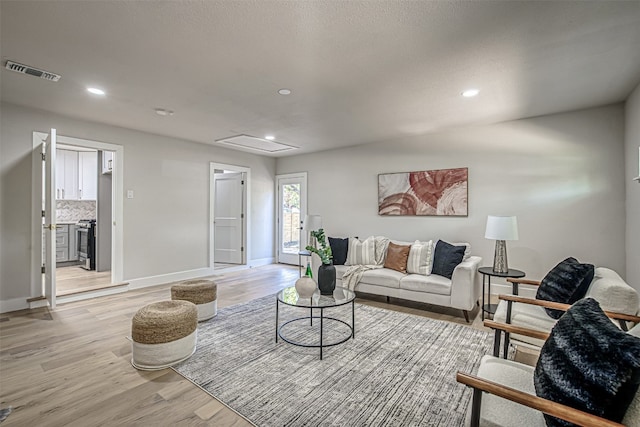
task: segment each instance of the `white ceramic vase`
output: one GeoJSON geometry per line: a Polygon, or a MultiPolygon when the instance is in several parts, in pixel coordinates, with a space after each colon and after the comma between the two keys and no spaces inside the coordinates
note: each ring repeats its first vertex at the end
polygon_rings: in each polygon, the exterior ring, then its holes
{"type": "Polygon", "coordinates": [[[317,287],[316,282],[311,278],[307,276],[303,276],[296,281],[295,286],[297,292],[300,298],[311,298],[315,291],[317,287]]]}

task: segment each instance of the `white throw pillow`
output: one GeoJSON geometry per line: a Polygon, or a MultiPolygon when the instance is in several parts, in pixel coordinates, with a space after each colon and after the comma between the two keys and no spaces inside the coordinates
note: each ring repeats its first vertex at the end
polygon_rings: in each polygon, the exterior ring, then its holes
{"type": "Polygon", "coordinates": [[[407,272],[413,274],[430,275],[432,268],[432,260],[433,244],[432,240],[425,242],[421,242],[416,240],[411,246],[407,262],[407,272]]]}
{"type": "Polygon", "coordinates": [[[375,238],[372,236],[363,241],[356,238],[350,238],[348,248],[347,259],[345,265],[375,265],[375,238]]]}

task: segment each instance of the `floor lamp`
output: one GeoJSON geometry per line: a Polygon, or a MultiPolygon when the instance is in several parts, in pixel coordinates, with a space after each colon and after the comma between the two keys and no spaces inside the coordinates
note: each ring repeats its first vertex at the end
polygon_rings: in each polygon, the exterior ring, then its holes
{"type": "Polygon", "coordinates": [[[507,274],[509,269],[508,265],[506,245],[506,240],[518,240],[518,235],[517,218],[514,216],[493,216],[489,215],[487,220],[485,238],[496,240],[493,268],[494,273],[507,274]]]}

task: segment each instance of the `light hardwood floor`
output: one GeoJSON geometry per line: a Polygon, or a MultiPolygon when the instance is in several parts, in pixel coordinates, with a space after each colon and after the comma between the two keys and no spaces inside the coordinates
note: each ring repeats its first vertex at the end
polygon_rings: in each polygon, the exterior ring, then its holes
{"type": "MultiPolygon", "coordinates": [[[[42,309],[28,310],[0,315],[0,410],[10,406],[14,409],[2,426],[56,426],[145,425],[154,426],[187,425],[243,426],[249,423],[215,399],[170,369],[152,372],[137,371],[130,364],[131,353],[130,344],[126,337],[130,335],[131,318],[139,308],[148,303],[170,298],[170,283],[120,294],[60,305],[53,311],[42,309]]],[[[298,267],[271,265],[213,277],[218,285],[218,307],[222,308],[272,294],[285,287],[293,285],[298,277],[298,267]]],[[[359,299],[358,302],[467,325],[460,311],[393,300],[388,305],[385,298],[359,299]]],[[[470,314],[475,318],[470,327],[483,328],[478,308],[470,314]]]]}
{"type": "Polygon", "coordinates": [[[73,266],[60,267],[56,268],[56,295],[61,296],[83,291],[99,289],[111,285],[111,271],[98,272],[86,270],[77,265],[73,266]]]}

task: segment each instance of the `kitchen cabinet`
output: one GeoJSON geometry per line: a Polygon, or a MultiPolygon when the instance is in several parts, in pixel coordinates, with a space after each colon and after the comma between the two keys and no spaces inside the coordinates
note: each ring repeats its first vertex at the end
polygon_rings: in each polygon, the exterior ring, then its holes
{"type": "Polygon", "coordinates": [[[78,152],[64,149],[56,149],[56,199],[61,200],[74,200],[78,199],[78,182],[79,178],[78,165],[78,152]]]}
{"type": "Polygon", "coordinates": [[[97,151],[75,151],[64,149],[58,149],[56,152],[56,200],[97,200],[97,177],[98,173],[97,156],[97,151]]]}
{"type": "MultiPolygon", "coordinates": [[[[77,224],[57,224],[56,229],[56,263],[71,261],[78,261],[77,240],[77,224]]],[[[43,229],[43,261],[44,259],[46,250],[44,246],[46,230],[43,229]]]]}
{"type": "Polygon", "coordinates": [[[56,232],[56,262],[64,262],[69,260],[69,227],[68,223],[63,225],[57,225],[56,232]]]}
{"type": "Polygon", "coordinates": [[[79,172],[79,185],[78,200],[97,200],[97,175],[98,171],[97,158],[97,152],[93,151],[87,152],[79,152],[78,166],[79,172]]]}
{"type": "Polygon", "coordinates": [[[108,151],[102,151],[102,174],[111,174],[113,169],[114,157],[114,152],[108,151]]]}

